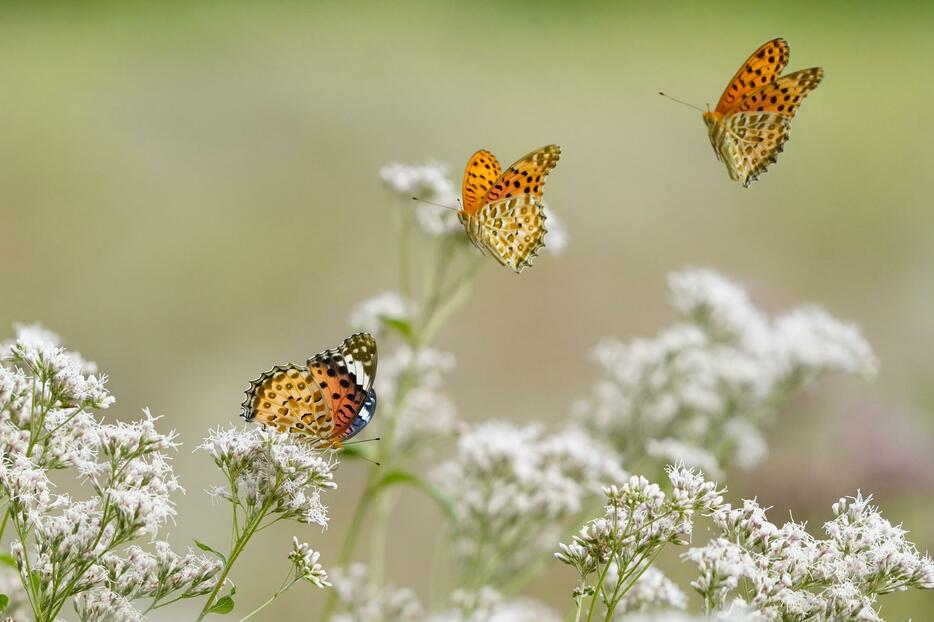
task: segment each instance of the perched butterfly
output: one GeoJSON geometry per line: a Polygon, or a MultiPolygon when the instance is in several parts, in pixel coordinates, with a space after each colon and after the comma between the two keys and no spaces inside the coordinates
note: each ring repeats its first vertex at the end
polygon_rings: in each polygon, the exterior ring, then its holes
{"type": "Polygon", "coordinates": [[[541,201],[544,184],[549,173],[555,166],[561,154],[558,145],[549,145],[528,154],[503,171],[494,155],[486,150],[477,151],[469,160],[465,170],[462,188],[462,209],[457,213],[470,239],[484,254],[489,253],[502,264],[518,272],[529,266],[543,244],[545,215],[541,201]]]}
{"type": "Polygon", "coordinates": [[[242,405],[242,416],[248,421],[255,421],[283,432],[289,432],[307,440],[320,447],[341,447],[342,443],[362,430],[373,418],[376,408],[376,394],[372,387],[377,367],[377,347],[373,336],[359,332],[346,339],[339,347],[319,353],[307,361],[305,366],[277,366],[251,382],[242,405]]]}
{"type": "Polygon", "coordinates": [[[787,41],[778,38],[764,44],[753,53],[736,73],[722,95],[714,111],[703,112],[703,119],[708,128],[709,137],[717,158],[725,163],[730,179],[741,182],[746,188],[776,160],[789,136],[790,122],[801,102],[822,80],[824,73],[820,66],[802,70],[783,76],[779,75],[788,62],[790,50],[787,41]]]}

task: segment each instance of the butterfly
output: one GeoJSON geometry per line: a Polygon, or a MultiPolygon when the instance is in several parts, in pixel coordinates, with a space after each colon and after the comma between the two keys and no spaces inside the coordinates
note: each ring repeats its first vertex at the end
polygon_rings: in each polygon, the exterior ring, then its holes
{"type": "Polygon", "coordinates": [[[788,139],[791,120],[803,100],[822,80],[825,71],[819,67],[800,70],[784,76],[779,76],[789,60],[790,48],[784,39],[778,38],[761,45],[738,70],[723,93],[714,111],[703,112],[703,120],[707,126],[710,140],[717,158],[725,163],[730,179],[741,182],[746,188],[774,162],[788,139]]]}
{"type": "Polygon", "coordinates": [[[528,154],[503,171],[495,156],[487,150],[479,150],[470,158],[465,170],[462,187],[462,208],[457,214],[469,238],[482,253],[492,255],[497,261],[518,273],[530,265],[543,244],[545,215],[541,201],[545,180],[560,158],[560,148],[556,145],[547,145],[528,154]]]}
{"type": "Polygon", "coordinates": [[[366,333],[357,333],[348,338],[337,348],[326,350],[309,359],[305,366],[277,366],[252,381],[242,404],[242,415],[246,421],[255,421],[283,432],[291,433],[321,448],[340,448],[343,442],[360,432],[372,419],[376,411],[377,399],[373,385],[377,364],[377,347],[374,338],[366,333]]]}

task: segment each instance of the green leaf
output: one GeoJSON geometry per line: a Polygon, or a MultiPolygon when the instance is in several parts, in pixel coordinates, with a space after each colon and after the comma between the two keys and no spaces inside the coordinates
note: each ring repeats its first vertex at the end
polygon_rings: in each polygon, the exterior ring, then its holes
{"type": "Polygon", "coordinates": [[[226,566],[227,560],[225,556],[220,552],[214,549],[208,545],[201,542],[195,539],[194,541],[197,547],[202,550],[213,554],[219,558],[226,566]]]}
{"type": "Polygon", "coordinates": [[[17,565],[15,559],[8,553],[4,552],[0,552],[0,563],[8,566],[14,569],[17,569],[17,565]]]}
{"type": "Polygon", "coordinates": [[[0,612],[4,611],[8,605],[9,603],[9,599],[8,595],[1,593],[0,594],[0,612]]]}
{"type": "Polygon", "coordinates": [[[207,612],[222,615],[230,613],[234,608],[235,603],[231,596],[224,596],[216,601],[214,605],[207,612]]]}
{"type": "Polygon", "coordinates": [[[414,329],[408,321],[396,318],[385,316],[380,316],[380,319],[383,323],[399,332],[404,338],[410,342],[414,339],[414,329]]]}
{"type": "Polygon", "coordinates": [[[37,570],[33,570],[30,575],[30,580],[32,588],[34,594],[39,594],[41,590],[41,574],[37,570]]]}
{"type": "Polygon", "coordinates": [[[375,492],[394,485],[408,485],[416,488],[423,492],[433,499],[447,516],[451,522],[456,522],[456,515],[451,501],[438,487],[426,480],[410,472],[399,469],[393,469],[386,473],[383,477],[374,487],[375,492]]]}

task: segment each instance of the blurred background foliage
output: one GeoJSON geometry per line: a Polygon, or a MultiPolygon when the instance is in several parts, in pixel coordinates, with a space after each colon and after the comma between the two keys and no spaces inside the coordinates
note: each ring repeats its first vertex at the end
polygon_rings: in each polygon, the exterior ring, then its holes
{"type": "MultiPolygon", "coordinates": [[[[599,2],[231,2],[4,3],[0,9],[0,326],[39,320],[108,372],[118,403],[109,416],[134,417],[147,404],[185,440],[176,462],[187,488],[173,540],[180,544],[219,527],[203,489],[217,482],[204,456],[189,453],[208,428],[236,420],[246,382],[276,362],[299,361],[345,337],[347,313],[360,299],[397,286],[393,205],[375,174],[387,162],[447,161],[456,180],[469,153],[486,146],[507,162],[549,141],[565,150],[545,197],[567,227],[571,242],[562,257],[545,256],[519,278],[489,261],[469,302],[440,340],[459,360],[450,393],[469,419],[562,420],[596,374],[587,351],[603,336],[651,336],[675,318],[666,300],[665,273],[685,266],[712,266],[749,287],[757,303],[774,312],[810,300],[859,323],[880,357],[882,374],[872,386],[849,378],[824,383],[784,412],[770,436],[770,459],[756,472],[728,479],[733,498],[756,495],[777,522],[789,513],[819,528],[839,495],[873,492],[890,519],[903,522],[921,548],[934,544],[931,503],[934,493],[934,250],[932,85],[934,4],[906,2],[671,3],[599,2]],[[822,64],[828,76],[800,111],[780,162],[748,191],[731,182],[711,151],[699,113],[658,97],[660,88],[701,106],[714,102],[746,54],[776,35],[792,43],[791,70],[822,64]]],[[[391,581],[423,590],[437,523],[432,503],[413,495],[392,520],[391,581]]],[[[289,532],[272,530],[238,571],[238,594],[253,602],[273,589],[266,579],[284,572],[289,532]]],[[[367,463],[342,466],[329,532],[301,534],[333,560],[367,463]]],[[[312,590],[294,590],[277,605],[279,619],[307,619],[323,598],[312,590]]],[[[531,591],[563,609],[569,601],[570,575],[557,567],[531,591]]],[[[931,595],[890,596],[881,613],[893,621],[934,608],[931,595]]]]}

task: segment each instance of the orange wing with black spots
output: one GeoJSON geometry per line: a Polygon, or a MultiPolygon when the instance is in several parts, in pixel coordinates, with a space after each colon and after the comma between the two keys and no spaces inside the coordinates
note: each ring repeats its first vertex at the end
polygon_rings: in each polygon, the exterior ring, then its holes
{"type": "Polygon", "coordinates": [[[503,172],[490,189],[483,203],[488,204],[501,199],[526,194],[537,200],[541,200],[545,182],[548,175],[558,162],[560,155],[560,148],[556,145],[547,145],[528,154],[513,164],[503,172]]]}
{"type": "Polygon", "coordinates": [[[501,173],[501,167],[498,161],[492,153],[486,150],[479,150],[469,160],[465,170],[462,188],[463,211],[469,214],[474,214],[484,204],[486,195],[496,182],[501,173]]]}
{"type": "Polygon", "coordinates": [[[331,434],[333,440],[338,440],[350,426],[356,416],[361,410],[371,389],[376,369],[377,358],[376,343],[370,334],[360,333],[352,336],[336,349],[327,350],[308,360],[307,365],[310,374],[322,392],[331,413],[333,428],[331,434]]]}
{"type": "Polygon", "coordinates": [[[745,98],[758,89],[774,81],[784,68],[789,60],[790,50],[788,43],[783,38],[777,38],[760,46],[737,71],[724,91],[715,109],[717,113],[724,114],[737,110],[745,98]]]}
{"type": "Polygon", "coordinates": [[[277,366],[251,382],[242,406],[242,416],[248,421],[255,421],[283,432],[295,433],[321,444],[328,445],[333,431],[331,414],[324,393],[307,368],[292,366],[277,366]]]}
{"type": "MultiPolygon", "coordinates": [[[[242,406],[242,416],[248,421],[255,421],[283,432],[293,433],[323,447],[340,446],[356,416],[361,413],[371,392],[377,364],[377,350],[375,341],[370,334],[360,333],[347,338],[339,348],[324,351],[308,360],[307,367],[291,366],[277,366],[251,382],[242,406]]],[[[354,429],[358,432],[364,423],[354,429]]]]}
{"type": "Polygon", "coordinates": [[[793,116],[797,108],[810,91],[814,89],[822,81],[824,73],[822,68],[815,67],[798,71],[779,78],[748,95],[739,105],[738,111],[765,112],[775,112],[789,117],[793,116]]]}

